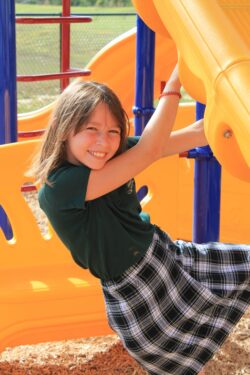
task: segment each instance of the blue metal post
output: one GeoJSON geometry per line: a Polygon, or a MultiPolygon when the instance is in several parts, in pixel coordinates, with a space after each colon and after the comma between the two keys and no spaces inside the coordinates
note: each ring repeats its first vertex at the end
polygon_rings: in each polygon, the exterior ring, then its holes
{"type": "MultiPolygon", "coordinates": [[[[213,155],[209,146],[194,149],[195,155],[195,164],[194,187],[194,208],[193,231],[193,241],[197,243],[203,243],[211,241],[219,241],[220,213],[220,201],[221,179],[221,168],[218,162],[213,155]]],[[[205,106],[200,103],[196,103],[196,118],[197,120],[202,118],[204,114],[205,106]]]]}
{"type": "MultiPolygon", "coordinates": [[[[154,111],[153,101],[154,103],[154,71],[155,49],[155,33],[150,29],[146,25],[138,15],[137,18],[136,50],[136,62],[135,97],[135,106],[133,107],[135,130],[135,135],[140,135],[152,115],[154,111]]],[[[141,200],[147,195],[148,190],[146,186],[143,186],[137,193],[138,199],[141,200]]]]}
{"type": "Polygon", "coordinates": [[[154,70],[155,48],[155,33],[150,29],[144,23],[138,15],[137,17],[137,25],[136,48],[136,81],[135,104],[133,111],[135,118],[135,135],[141,135],[143,130],[151,116],[154,111],[153,103],[154,99],[154,70]]]}
{"type": "MultiPolygon", "coordinates": [[[[17,137],[17,120],[16,97],[16,48],[15,25],[15,0],[5,0],[0,2],[0,144],[12,142],[16,141],[17,137]]],[[[7,218],[3,212],[0,212],[0,225],[3,229],[7,238],[12,238],[12,232],[8,224],[7,218]]]]}

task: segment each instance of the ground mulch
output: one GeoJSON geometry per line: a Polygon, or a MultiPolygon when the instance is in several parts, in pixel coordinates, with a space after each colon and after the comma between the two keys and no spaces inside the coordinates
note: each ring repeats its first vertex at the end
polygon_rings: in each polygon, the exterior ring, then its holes
{"type": "MultiPolygon", "coordinates": [[[[8,348],[0,354],[0,375],[79,375],[83,374],[94,375],[148,375],[128,354],[124,349],[116,335],[110,335],[103,337],[94,337],[86,339],[68,340],[58,342],[33,345],[20,346],[13,348],[8,348]]],[[[250,308],[233,331],[220,350],[210,362],[205,366],[206,375],[250,375],[250,308]]]]}

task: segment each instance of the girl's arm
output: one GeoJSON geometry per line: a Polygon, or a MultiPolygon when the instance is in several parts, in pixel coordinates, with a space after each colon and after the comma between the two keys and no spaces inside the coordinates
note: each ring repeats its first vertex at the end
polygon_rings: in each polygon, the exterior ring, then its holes
{"type": "MultiPolygon", "coordinates": [[[[176,117],[179,101],[178,95],[172,95],[161,98],[155,111],[144,130],[139,142],[135,146],[118,156],[107,162],[101,170],[92,170],[89,179],[85,200],[93,200],[111,191],[125,183],[145,169],[151,164],[165,155],[166,142],[170,135],[176,117]]],[[[176,67],[165,87],[164,91],[175,91],[179,92],[181,85],[178,76],[178,71],[176,67]]]]}
{"type": "Polygon", "coordinates": [[[164,156],[167,156],[180,153],[191,149],[196,147],[200,147],[204,146],[208,144],[204,131],[204,123],[202,119],[182,129],[177,130],[172,132],[168,140],[165,145],[164,156]]]}

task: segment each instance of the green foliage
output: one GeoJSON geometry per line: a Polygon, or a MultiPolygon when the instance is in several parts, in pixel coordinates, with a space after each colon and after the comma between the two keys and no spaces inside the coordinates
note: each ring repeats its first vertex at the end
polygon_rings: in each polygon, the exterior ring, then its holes
{"type": "MultiPolygon", "coordinates": [[[[100,6],[111,7],[115,6],[119,7],[128,6],[132,6],[131,0],[71,0],[71,6],[84,6],[82,7],[91,6],[100,6]]],[[[50,5],[60,5],[62,4],[62,0],[15,0],[16,3],[27,4],[31,4],[50,5]]]]}

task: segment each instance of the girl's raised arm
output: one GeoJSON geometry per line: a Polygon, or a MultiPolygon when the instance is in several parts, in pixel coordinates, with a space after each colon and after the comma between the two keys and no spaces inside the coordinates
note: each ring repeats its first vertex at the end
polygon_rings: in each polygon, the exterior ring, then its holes
{"type": "MultiPolygon", "coordinates": [[[[117,188],[137,175],[151,164],[165,155],[166,144],[169,138],[176,117],[179,101],[179,95],[166,95],[161,98],[155,111],[148,123],[137,145],[114,158],[110,160],[100,169],[91,171],[88,184],[86,196],[86,200],[93,200],[117,188]]],[[[163,92],[168,93],[179,93],[181,85],[178,76],[178,69],[176,66],[173,72],[165,87],[163,92]]]]}

